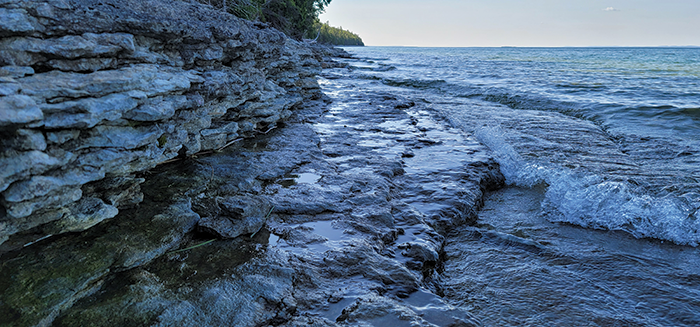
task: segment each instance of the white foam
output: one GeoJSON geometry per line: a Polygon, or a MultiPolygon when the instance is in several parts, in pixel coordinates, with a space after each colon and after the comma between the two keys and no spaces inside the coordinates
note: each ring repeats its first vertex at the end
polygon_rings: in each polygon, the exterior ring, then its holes
{"type": "Polygon", "coordinates": [[[648,237],[672,241],[678,244],[697,246],[700,242],[700,216],[698,212],[692,212],[690,206],[681,199],[672,196],[656,197],[640,193],[632,186],[625,182],[607,180],[602,176],[583,171],[576,171],[547,163],[535,163],[524,160],[513,147],[505,140],[503,131],[498,126],[481,128],[476,133],[477,138],[491,149],[494,153],[508,184],[529,187],[539,184],[548,184],[545,200],[542,207],[545,212],[552,213],[547,217],[552,221],[569,223],[591,228],[626,231],[639,238],[648,237]]]}

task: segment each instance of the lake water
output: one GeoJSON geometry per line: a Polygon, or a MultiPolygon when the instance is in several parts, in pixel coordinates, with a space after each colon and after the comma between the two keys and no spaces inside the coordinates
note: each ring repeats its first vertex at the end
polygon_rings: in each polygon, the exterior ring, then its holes
{"type": "Polygon", "coordinates": [[[690,48],[434,48],[364,47],[346,49],[360,60],[349,60],[351,78],[390,88],[432,108],[452,124],[487,145],[494,153],[509,186],[488,196],[476,226],[466,226],[449,237],[445,247],[448,259],[445,269],[445,297],[479,317],[484,325],[577,326],[700,326],[700,182],[700,49],[690,48]]]}
{"type": "Polygon", "coordinates": [[[638,237],[651,237],[683,244],[697,245],[700,241],[698,208],[700,201],[700,49],[634,48],[415,48],[368,47],[349,49],[352,54],[365,59],[366,66],[359,66],[361,78],[376,79],[388,85],[412,89],[466,131],[475,134],[496,152],[509,183],[528,187],[540,183],[548,184],[547,205],[563,215],[554,219],[588,227],[627,231],[638,237]]]}

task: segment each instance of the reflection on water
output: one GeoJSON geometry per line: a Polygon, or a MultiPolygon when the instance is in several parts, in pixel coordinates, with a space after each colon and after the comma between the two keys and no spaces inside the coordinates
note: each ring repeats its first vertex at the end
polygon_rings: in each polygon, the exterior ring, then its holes
{"type": "Polygon", "coordinates": [[[301,184],[315,184],[320,180],[322,176],[314,173],[302,173],[298,174],[289,174],[285,175],[282,179],[278,180],[276,183],[285,187],[290,187],[294,185],[301,184]]]}

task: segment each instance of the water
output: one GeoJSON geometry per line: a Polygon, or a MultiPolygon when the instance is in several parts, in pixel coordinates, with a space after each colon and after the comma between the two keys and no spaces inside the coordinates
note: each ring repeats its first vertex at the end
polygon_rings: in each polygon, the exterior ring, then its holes
{"type": "Polygon", "coordinates": [[[421,48],[368,47],[348,49],[363,60],[354,72],[360,77],[407,90],[421,97],[467,132],[475,134],[496,153],[510,184],[528,187],[542,182],[549,186],[545,205],[552,214],[550,219],[592,228],[627,231],[637,237],[648,237],[696,246],[700,243],[700,182],[700,49],[683,48],[421,48]]]}
{"type": "Polygon", "coordinates": [[[686,48],[424,48],[366,47],[346,49],[360,59],[349,60],[351,77],[423,102],[464,131],[491,148],[510,186],[488,195],[476,226],[463,226],[447,238],[444,277],[446,299],[474,314],[486,326],[700,326],[700,154],[700,49],[686,48]]]}

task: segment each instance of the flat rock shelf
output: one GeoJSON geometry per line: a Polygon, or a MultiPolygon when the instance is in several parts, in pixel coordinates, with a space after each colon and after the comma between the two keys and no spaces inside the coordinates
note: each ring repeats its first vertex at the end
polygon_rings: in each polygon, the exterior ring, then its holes
{"type": "Polygon", "coordinates": [[[473,224],[485,191],[503,186],[503,178],[488,149],[461,131],[451,128],[424,104],[344,75],[345,68],[326,69],[319,80],[327,98],[306,102],[291,117],[267,133],[234,144],[214,154],[188,158],[161,165],[142,174],[144,202],[84,232],[56,236],[4,255],[0,278],[6,299],[0,305],[3,323],[11,325],[95,326],[106,325],[152,326],[416,326],[475,326],[479,321],[466,310],[448,304],[441,298],[445,235],[456,226],[473,224]]]}

